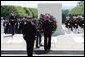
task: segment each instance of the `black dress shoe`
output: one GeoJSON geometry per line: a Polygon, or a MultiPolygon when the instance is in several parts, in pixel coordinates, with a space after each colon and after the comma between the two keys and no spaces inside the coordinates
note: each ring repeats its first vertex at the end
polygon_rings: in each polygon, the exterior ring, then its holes
{"type": "Polygon", "coordinates": [[[39,48],[41,47],[37,47],[35,48],[39,48]]]}
{"type": "Polygon", "coordinates": [[[47,50],[50,51],[50,49],[47,50]]]}
{"type": "Polygon", "coordinates": [[[45,46],[41,44],[40,46],[45,46]]]}
{"type": "Polygon", "coordinates": [[[44,50],[47,51],[47,49],[44,50]]]}

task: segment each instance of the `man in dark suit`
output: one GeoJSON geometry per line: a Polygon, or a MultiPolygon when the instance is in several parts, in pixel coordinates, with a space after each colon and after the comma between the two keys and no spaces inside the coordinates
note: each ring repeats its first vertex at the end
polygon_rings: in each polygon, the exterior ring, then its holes
{"type": "Polygon", "coordinates": [[[52,22],[49,21],[49,18],[48,15],[42,24],[42,26],[44,34],[44,47],[45,51],[49,51],[51,47],[51,40],[52,30],[53,26],[52,28],[52,22]]]}
{"type": "Polygon", "coordinates": [[[34,42],[35,38],[37,38],[36,34],[37,36],[36,32],[37,32],[35,27],[32,23],[33,17],[31,16],[27,16],[27,23],[23,25],[22,34],[23,32],[23,37],[26,42],[27,46],[27,54],[28,56],[32,56],[33,52],[34,42]]]}

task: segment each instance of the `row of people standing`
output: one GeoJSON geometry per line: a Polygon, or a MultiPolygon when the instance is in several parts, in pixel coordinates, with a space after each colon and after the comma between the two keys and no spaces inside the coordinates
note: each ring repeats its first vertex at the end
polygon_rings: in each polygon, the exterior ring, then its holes
{"type": "Polygon", "coordinates": [[[70,20],[70,16],[69,18],[68,16],[65,22],[65,25],[67,29],[68,34],[69,33],[74,32],[72,33],[79,34],[84,33],[84,17],[79,16],[77,17],[72,17],[74,18],[70,20]]]}
{"type": "Polygon", "coordinates": [[[3,23],[3,26],[4,26],[4,32],[5,34],[11,34],[13,30],[13,29],[11,30],[11,28],[14,28],[14,33],[16,33],[16,34],[21,34],[22,33],[22,28],[25,23],[25,20],[23,18],[18,18],[16,19],[15,23],[13,23],[9,21],[9,18],[4,18],[4,23],[3,23]],[[12,26],[11,25],[12,25],[12,26]],[[14,26],[13,25],[14,25],[14,26]],[[12,27],[13,26],[13,27],[12,27]]]}

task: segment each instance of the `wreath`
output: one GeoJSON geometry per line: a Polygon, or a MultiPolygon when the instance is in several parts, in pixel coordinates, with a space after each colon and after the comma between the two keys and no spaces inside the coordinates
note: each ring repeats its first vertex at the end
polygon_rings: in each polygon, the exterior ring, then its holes
{"type": "Polygon", "coordinates": [[[44,18],[49,17],[49,19],[52,23],[53,28],[52,29],[53,34],[56,30],[57,28],[57,23],[55,18],[51,15],[47,13],[44,15],[45,14],[41,14],[38,22],[38,28],[41,33],[43,33],[42,24],[42,22],[46,19],[44,18]]]}

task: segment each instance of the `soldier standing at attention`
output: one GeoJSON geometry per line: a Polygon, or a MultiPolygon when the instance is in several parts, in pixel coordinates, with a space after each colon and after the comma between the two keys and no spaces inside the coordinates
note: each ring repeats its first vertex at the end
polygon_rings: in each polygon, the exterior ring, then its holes
{"type": "Polygon", "coordinates": [[[36,44],[36,48],[40,48],[40,46],[43,46],[41,42],[42,40],[42,24],[41,19],[36,23],[38,23],[37,26],[37,37],[36,44]]]}
{"type": "Polygon", "coordinates": [[[80,34],[81,32],[81,19],[82,21],[81,16],[78,16],[76,21],[78,26],[77,29],[77,33],[80,34]]]}
{"type": "Polygon", "coordinates": [[[13,36],[15,32],[15,26],[16,20],[17,20],[15,16],[14,11],[12,11],[10,18],[9,16],[9,21],[11,25],[11,29],[12,35],[13,36]]]}
{"type": "Polygon", "coordinates": [[[4,28],[4,33],[7,34],[8,32],[9,27],[9,23],[7,18],[5,18],[5,20],[3,24],[4,28]]]}
{"type": "Polygon", "coordinates": [[[70,17],[66,17],[66,19],[65,23],[67,30],[68,28],[68,33],[71,33],[71,22],[70,17]]]}
{"type": "Polygon", "coordinates": [[[84,17],[82,17],[82,27],[84,31],[84,17]]]}
{"type": "Polygon", "coordinates": [[[32,56],[33,52],[34,42],[35,38],[37,38],[36,34],[37,35],[36,33],[37,31],[35,27],[32,23],[33,17],[31,16],[27,16],[27,20],[26,21],[27,23],[23,25],[22,34],[23,32],[23,37],[26,42],[27,46],[27,54],[28,56],[32,56]]]}
{"type": "Polygon", "coordinates": [[[77,34],[78,24],[77,17],[74,17],[73,25],[74,23],[73,27],[74,25],[73,32],[73,33],[77,34]]]}
{"type": "Polygon", "coordinates": [[[82,32],[80,32],[84,34],[84,17],[82,17],[82,32]]]}

